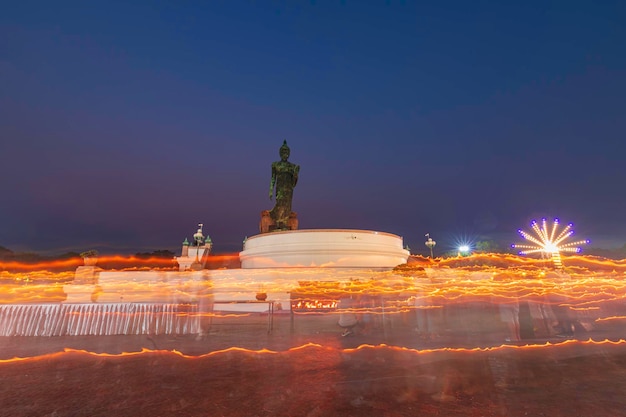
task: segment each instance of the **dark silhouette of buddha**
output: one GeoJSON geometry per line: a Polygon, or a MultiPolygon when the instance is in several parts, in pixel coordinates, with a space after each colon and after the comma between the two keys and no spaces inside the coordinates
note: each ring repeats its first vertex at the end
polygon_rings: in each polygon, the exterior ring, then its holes
{"type": "Polygon", "coordinates": [[[299,166],[288,161],[290,154],[290,149],[285,140],[279,151],[281,160],[276,162],[272,163],[272,172],[269,195],[270,201],[275,196],[275,206],[269,213],[269,220],[267,211],[262,213],[261,226],[261,232],[265,232],[275,230],[292,230],[297,229],[297,221],[296,214],[291,212],[293,192],[298,180],[299,166]]]}

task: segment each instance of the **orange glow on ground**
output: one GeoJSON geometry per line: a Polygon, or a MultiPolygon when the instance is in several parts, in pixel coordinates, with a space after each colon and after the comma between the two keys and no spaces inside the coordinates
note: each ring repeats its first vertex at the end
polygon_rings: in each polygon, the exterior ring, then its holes
{"type": "MultiPolygon", "coordinates": [[[[626,299],[626,260],[617,261],[585,256],[564,257],[565,271],[556,271],[546,268],[544,261],[511,255],[476,254],[464,258],[432,259],[414,257],[412,262],[398,267],[393,272],[381,273],[374,278],[354,276],[350,282],[313,282],[305,280],[306,273],[293,269],[291,277],[302,274],[302,280],[268,281],[231,281],[220,283],[234,293],[256,293],[260,284],[267,293],[295,292],[307,294],[302,307],[336,308],[338,299],[349,296],[386,297],[385,314],[399,313],[422,308],[439,308],[445,304],[475,302],[506,303],[513,301],[538,302],[565,306],[581,314],[602,314],[599,307],[605,303],[622,302],[626,299]]],[[[74,277],[73,271],[51,272],[45,268],[59,266],[77,266],[76,259],[52,264],[20,265],[27,270],[17,271],[0,271],[0,303],[21,303],[58,302],[64,300],[63,285],[71,283],[74,277]]],[[[155,297],[169,297],[173,291],[193,299],[198,291],[212,291],[212,282],[191,283],[185,282],[177,283],[175,288],[167,284],[157,285],[138,282],[114,282],[118,290],[130,294],[151,291],[155,297]]],[[[128,266],[124,271],[153,270],[145,265],[157,263],[165,267],[172,260],[113,256],[100,258],[99,264],[120,264],[128,266]]],[[[377,315],[381,307],[371,307],[370,312],[377,315]]],[[[607,317],[597,316],[594,320],[602,320],[607,317]]],[[[219,263],[233,256],[228,254],[219,263]]],[[[94,297],[98,296],[97,288],[94,297]]]]}

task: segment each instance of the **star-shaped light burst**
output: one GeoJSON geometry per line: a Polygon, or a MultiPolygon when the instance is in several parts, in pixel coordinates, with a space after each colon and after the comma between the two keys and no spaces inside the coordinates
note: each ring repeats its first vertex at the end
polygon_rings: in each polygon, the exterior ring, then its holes
{"type": "Polygon", "coordinates": [[[534,232],[534,235],[519,229],[518,233],[531,244],[513,244],[511,248],[517,248],[522,249],[518,254],[523,255],[536,253],[549,254],[552,258],[555,267],[562,268],[562,264],[560,252],[571,252],[578,253],[582,251],[579,245],[588,244],[590,240],[581,240],[573,242],[567,242],[567,239],[571,237],[575,232],[572,230],[573,224],[569,223],[566,227],[559,231],[559,219],[555,218],[551,227],[548,227],[547,221],[544,217],[540,226],[534,219],[531,223],[531,227],[534,232]]]}

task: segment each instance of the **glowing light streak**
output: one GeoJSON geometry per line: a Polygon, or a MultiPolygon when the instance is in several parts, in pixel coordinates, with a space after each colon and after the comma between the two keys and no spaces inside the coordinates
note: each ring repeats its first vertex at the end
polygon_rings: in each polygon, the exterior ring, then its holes
{"type": "Polygon", "coordinates": [[[621,321],[626,320],[626,316],[611,316],[613,317],[598,318],[594,321],[599,322],[604,322],[617,321],[621,321]]]}
{"type": "MultiPolygon", "coordinates": [[[[444,259],[425,269],[422,262],[403,266],[392,271],[358,275],[350,272],[348,282],[340,272],[328,277],[337,281],[306,281],[306,272],[292,271],[283,279],[269,280],[260,271],[249,280],[227,277],[219,281],[204,280],[192,282],[193,274],[175,272],[173,281],[145,282],[130,282],[126,281],[110,282],[109,289],[125,295],[124,301],[147,294],[151,302],[159,303],[195,304],[208,294],[212,297],[229,297],[233,299],[253,299],[261,283],[270,294],[306,294],[300,299],[291,299],[294,314],[308,314],[296,310],[300,308],[310,310],[314,315],[316,306],[325,314],[336,314],[323,309],[336,309],[338,300],[353,296],[363,303],[350,311],[357,314],[392,315],[425,309],[440,309],[449,305],[478,302],[492,305],[520,301],[567,307],[575,314],[580,314],[590,321],[606,320],[616,314],[602,306],[626,302],[626,260],[617,261],[588,256],[573,256],[568,259],[568,268],[560,271],[546,271],[541,261],[512,255],[474,254],[468,257],[444,259]],[[304,302],[299,306],[292,303],[304,302]]],[[[73,273],[44,271],[22,272],[0,271],[0,304],[60,303],[66,299],[62,287],[73,279],[73,273]]],[[[228,317],[241,317],[241,313],[226,316],[215,313],[176,311],[175,316],[228,317]]],[[[560,235],[549,228],[547,237],[560,235]]],[[[87,315],[94,313],[86,310],[87,315]]]]}
{"type": "MultiPolygon", "coordinates": [[[[394,302],[400,302],[402,296],[406,294],[405,300],[412,296],[428,300],[438,299],[447,301],[469,299],[480,297],[513,298],[529,298],[550,295],[559,295],[587,303],[593,302],[597,304],[606,301],[623,299],[626,284],[622,274],[608,274],[589,271],[582,271],[570,274],[562,278],[550,276],[542,277],[540,272],[536,270],[509,268],[505,270],[492,268],[488,279],[476,280],[469,279],[474,269],[458,268],[453,271],[455,278],[442,281],[435,279],[431,280],[411,279],[399,288],[383,279],[379,281],[364,281],[356,293],[365,296],[384,297],[387,306],[394,302]]],[[[157,286],[149,283],[131,282],[111,284],[111,288],[124,292],[129,295],[133,293],[151,293],[155,300],[179,297],[197,299],[202,292],[220,291],[220,296],[227,295],[235,297],[241,294],[255,295],[256,284],[227,281],[218,285],[207,282],[194,283],[180,291],[180,282],[161,283],[157,286]],[[223,291],[219,285],[224,285],[229,291],[223,291]]],[[[0,303],[23,303],[40,302],[47,298],[62,300],[64,295],[62,286],[54,282],[39,284],[34,279],[29,285],[13,284],[0,284],[0,303]]],[[[356,294],[352,289],[339,288],[334,291],[332,300],[316,299],[316,296],[328,296],[328,292],[323,290],[319,291],[310,285],[307,289],[307,301],[293,300],[295,302],[304,302],[297,308],[314,308],[312,307],[334,308],[338,299],[356,294]]],[[[293,288],[293,282],[275,282],[268,292],[287,292],[293,288]]],[[[438,271],[434,270],[435,277],[438,271]]]]}
{"type": "MultiPolygon", "coordinates": [[[[7,359],[0,359],[0,364],[7,364],[25,362],[49,361],[53,359],[63,359],[70,356],[78,356],[119,359],[131,357],[154,355],[169,355],[188,360],[195,360],[209,357],[235,353],[254,355],[273,355],[286,354],[312,350],[320,350],[330,352],[357,354],[361,352],[390,350],[413,355],[427,355],[435,353],[450,353],[465,354],[536,350],[549,350],[556,349],[564,351],[576,346],[583,346],[601,348],[611,347],[622,348],[626,347],[626,340],[622,339],[615,341],[609,340],[595,341],[590,339],[585,341],[571,340],[565,340],[558,343],[547,342],[538,344],[512,345],[504,345],[489,347],[463,348],[455,348],[445,347],[426,349],[417,349],[385,344],[363,344],[353,348],[338,348],[309,342],[302,345],[289,348],[283,351],[272,350],[265,348],[256,350],[238,347],[231,347],[198,355],[189,355],[176,350],[156,350],[143,348],[139,351],[116,353],[99,353],[80,349],[64,348],[63,351],[28,357],[15,357],[7,359]]],[[[575,349],[571,354],[577,354],[575,349]]]]}
{"type": "Polygon", "coordinates": [[[332,310],[337,308],[338,302],[334,300],[313,300],[311,301],[298,301],[292,302],[292,309],[297,310],[305,309],[308,310],[332,310]]]}
{"type": "Polygon", "coordinates": [[[596,307],[573,307],[572,305],[571,310],[576,311],[596,311],[600,310],[600,307],[594,306],[596,307]]]}

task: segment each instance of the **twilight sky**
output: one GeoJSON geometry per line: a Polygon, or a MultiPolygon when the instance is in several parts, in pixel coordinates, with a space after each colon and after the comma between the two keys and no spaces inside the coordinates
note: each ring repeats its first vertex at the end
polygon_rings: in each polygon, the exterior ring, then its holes
{"type": "Polygon", "coordinates": [[[225,1],[155,1],[136,2],[16,1],[2,7],[0,22],[0,245],[13,249],[55,252],[92,248],[123,253],[161,249],[177,250],[184,237],[191,238],[198,222],[203,222],[218,252],[240,251],[243,238],[258,233],[259,211],[273,207],[268,198],[271,162],[276,161],[283,138],[291,145],[291,161],[302,166],[293,204],[302,228],[357,228],[399,233],[415,253],[424,250],[424,233],[431,233],[441,250],[452,248],[456,240],[494,238],[505,244],[518,241],[516,230],[535,218],[557,216],[599,248],[626,244],[626,140],[626,3],[622,1],[483,1],[225,1]]]}

